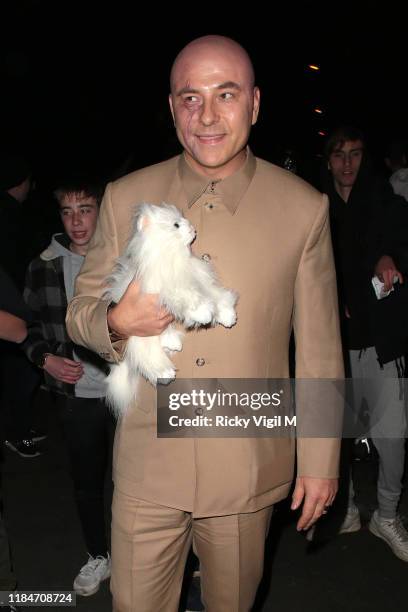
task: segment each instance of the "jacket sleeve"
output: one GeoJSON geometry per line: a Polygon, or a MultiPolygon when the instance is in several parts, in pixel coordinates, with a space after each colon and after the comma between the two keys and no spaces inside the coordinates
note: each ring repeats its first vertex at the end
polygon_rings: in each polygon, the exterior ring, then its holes
{"type": "Polygon", "coordinates": [[[24,320],[28,323],[31,319],[31,314],[25,303],[21,294],[7,273],[0,266],[0,309],[10,313],[24,320]]]}
{"type": "Polygon", "coordinates": [[[379,222],[384,238],[383,254],[388,254],[392,256],[399,270],[404,274],[408,274],[408,238],[407,234],[408,222],[408,203],[401,197],[397,195],[393,195],[387,199],[385,212],[379,222]]]}
{"type": "Polygon", "coordinates": [[[74,342],[95,352],[106,361],[117,363],[121,358],[126,343],[124,340],[111,343],[107,323],[107,310],[109,302],[101,298],[106,287],[106,280],[110,273],[119,254],[118,234],[117,225],[111,199],[111,183],[106,189],[101,208],[95,233],[80,273],[76,280],[74,297],[68,306],[66,321],[68,334],[74,342]]]}
{"type": "Polygon", "coordinates": [[[307,239],[302,253],[295,284],[294,327],[296,347],[297,444],[298,476],[334,478],[338,476],[338,469],[342,422],[343,398],[333,381],[344,379],[344,375],[342,351],[339,324],[336,279],[330,232],[327,197],[323,195],[323,201],[319,207],[307,239]]]}
{"type": "Polygon", "coordinates": [[[32,314],[32,319],[28,326],[28,332],[26,340],[20,345],[29,359],[33,362],[37,364],[42,354],[48,352],[53,352],[53,348],[49,342],[45,339],[44,326],[41,315],[43,306],[41,294],[43,290],[43,279],[41,275],[41,270],[34,260],[29,266],[27,270],[23,297],[32,314]]]}

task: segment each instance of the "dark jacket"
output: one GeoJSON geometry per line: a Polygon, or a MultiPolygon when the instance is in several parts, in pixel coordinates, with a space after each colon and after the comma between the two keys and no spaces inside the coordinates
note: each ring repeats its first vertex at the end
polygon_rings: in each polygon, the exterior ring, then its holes
{"type": "Polygon", "coordinates": [[[23,289],[24,283],[25,272],[29,262],[29,248],[30,240],[27,230],[27,225],[23,205],[16,200],[6,192],[0,192],[0,225],[2,233],[2,238],[0,242],[0,264],[4,270],[12,280],[20,291],[23,289]]]}
{"type": "MultiPolygon", "coordinates": [[[[23,299],[16,286],[8,274],[4,270],[0,265],[0,309],[10,313],[24,320],[29,324],[32,319],[32,314],[23,299]]],[[[17,345],[15,343],[4,340],[0,340],[0,358],[5,357],[11,353],[18,354],[22,345],[23,344],[17,345]]]]}
{"type": "Polygon", "coordinates": [[[6,273],[0,265],[0,309],[10,313],[28,322],[31,320],[31,314],[21,295],[13,282],[7,273],[6,273]]]}
{"type": "Polygon", "coordinates": [[[347,349],[360,349],[372,346],[376,348],[380,363],[385,363],[401,356],[406,352],[408,337],[408,285],[394,285],[394,291],[386,298],[377,301],[371,281],[376,264],[382,255],[390,255],[399,267],[404,255],[402,236],[408,232],[408,222],[407,213],[399,198],[394,195],[388,182],[377,177],[373,174],[367,161],[363,159],[359,173],[347,203],[337,194],[331,174],[327,169],[323,176],[322,190],[328,194],[330,202],[330,216],[339,292],[340,310],[342,317],[343,338],[347,349]],[[350,314],[350,318],[345,317],[346,306],[350,314]]]}

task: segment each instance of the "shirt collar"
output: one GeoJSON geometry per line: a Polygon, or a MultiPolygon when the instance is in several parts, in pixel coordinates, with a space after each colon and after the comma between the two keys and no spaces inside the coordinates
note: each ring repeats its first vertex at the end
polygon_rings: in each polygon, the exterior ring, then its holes
{"type": "Polygon", "coordinates": [[[235,213],[241,200],[248,188],[254,176],[256,167],[256,159],[248,147],[247,150],[247,159],[241,168],[232,175],[222,180],[211,180],[207,177],[197,174],[188,163],[183,153],[179,159],[178,170],[182,185],[187,196],[187,205],[190,209],[196,201],[207,191],[209,195],[220,196],[224,205],[227,207],[231,214],[235,213]]]}

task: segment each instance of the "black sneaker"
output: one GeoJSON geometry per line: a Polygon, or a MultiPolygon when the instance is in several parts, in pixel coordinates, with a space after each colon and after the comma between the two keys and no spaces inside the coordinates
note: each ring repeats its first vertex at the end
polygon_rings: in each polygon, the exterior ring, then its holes
{"type": "Polygon", "coordinates": [[[191,579],[188,589],[186,607],[185,612],[201,612],[205,610],[204,606],[201,600],[201,585],[199,576],[191,579]]]}
{"type": "Polygon", "coordinates": [[[5,445],[10,449],[17,453],[22,457],[27,458],[31,458],[39,456],[42,454],[38,449],[34,441],[30,438],[31,439],[26,439],[14,441],[5,440],[5,445]]]}
{"type": "Polygon", "coordinates": [[[30,437],[34,442],[38,442],[43,440],[47,438],[47,434],[43,431],[32,428],[31,430],[30,428],[30,437]]]}

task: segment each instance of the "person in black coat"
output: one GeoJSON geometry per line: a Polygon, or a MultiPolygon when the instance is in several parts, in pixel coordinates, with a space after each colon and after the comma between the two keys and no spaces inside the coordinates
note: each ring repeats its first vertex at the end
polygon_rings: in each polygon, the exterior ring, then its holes
{"type": "MultiPolygon", "coordinates": [[[[339,292],[339,302],[346,362],[353,380],[353,407],[349,406],[357,425],[364,426],[364,418],[368,417],[370,434],[379,455],[379,475],[377,485],[378,509],[374,513],[369,524],[370,531],[387,542],[395,555],[408,562],[408,534],[397,514],[404,466],[406,423],[403,380],[408,332],[408,306],[407,293],[401,266],[403,259],[402,236],[408,227],[405,209],[394,195],[388,183],[376,177],[371,170],[362,132],[354,127],[343,127],[335,131],[327,142],[322,190],[328,194],[330,202],[330,216],[339,292]],[[382,293],[377,296],[373,284],[373,280],[381,283],[382,293]],[[365,414],[360,413],[365,405],[365,414]]],[[[351,481],[346,515],[339,533],[356,532],[361,526],[359,511],[354,502],[354,489],[351,481]]],[[[354,432],[346,431],[345,436],[358,435],[358,426],[354,432]]]]}
{"type": "MultiPolygon", "coordinates": [[[[32,256],[32,243],[29,224],[24,205],[31,187],[31,175],[29,167],[23,159],[13,154],[0,157],[0,225],[2,232],[2,238],[0,242],[0,265],[20,291],[23,289],[26,269],[32,256]]],[[[41,454],[33,440],[32,423],[33,395],[41,380],[38,371],[28,360],[22,351],[12,343],[0,341],[1,391],[1,404],[5,415],[6,443],[9,448],[23,457],[35,457],[41,454]]]]}
{"type": "MultiPolygon", "coordinates": [[[[0,339],[8,342],[21,343],[25,340],[27,333],[26,321],[30,320],[30,315],[21,296],[19,294],[15,286],[5,272],[0,267],[0,339]]],[[[3,517],[2,499],[1,472],[0,473],[0,591],[13,590],[16,586],[16,578],[12,568],[8,539],[3,517]]],[[[2,460],[0,447],[0,462],[2,460]]]]}

